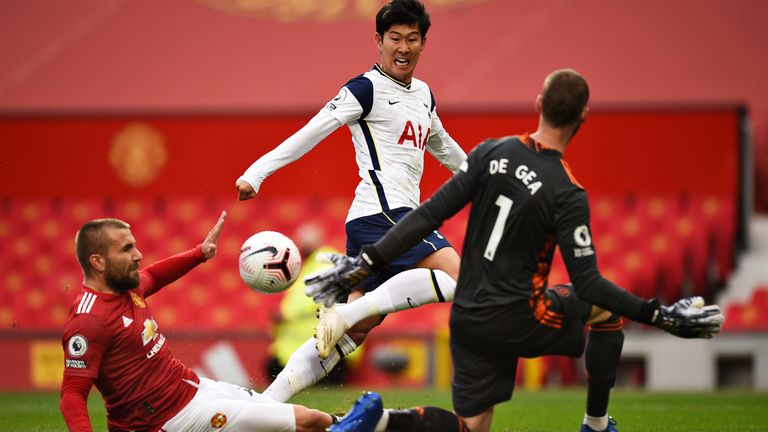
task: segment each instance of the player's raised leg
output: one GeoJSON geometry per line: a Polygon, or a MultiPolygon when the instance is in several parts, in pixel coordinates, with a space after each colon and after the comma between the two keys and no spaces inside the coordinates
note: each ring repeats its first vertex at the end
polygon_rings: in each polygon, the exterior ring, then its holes
{"type": "MultiPolygon", "coordinates": [[[[449,302],[453,300],[458,272],[459,257],[453,248],[443,248],[424,259],[429,259],[437,265],[441,261],[433,261],[442,257],[447,272],[441,269],[419,268],[405,271],[394,276],[374,290],[355,300],[345,304],[339,304],[330,308],[320,307],[318,324],[316,328],[317,348],[321,358],[327,358],[337,343],[350,328],[367,318],[418,307],[425,304],[440,302],[449,302]]],[[[355,340],[358,345],[363,341],[355,340]]]]}
{"type": "MultiPolygon", "coordinates": [[[[265,393],[283,402],[300,391],[314,384],[327,374],[340,358],[354,351],[365,339],[369,331],[382,323],[384,314],[397,310],[410,308],[407,298],[411,297],[411,304],[421,304],[448,299],[452,300],[459,269],[459,256],[442,234],[434,230],[420,243],[379,272],[372,274],[363,283],[363,288],[376,294],[371,297],[371,301],[354,306],[357,317],[348,322],[335,319],[332,314],[323,312],[323,321],[332,323],[316,332],[317,339],[323,339],[322,345],[324,360],[318,357],[318,352],[306,343],[290,357],[289,363],[297,366],[281,372],[265,393]],[[422,267],[422,272],[410,274],[415,278],[385,285],[389,279],[403,272],[422,267]]],[[[354,255],[365,245],[375,242],[393,223],[407,213],[408,209],[362,218],[347,223],[347,255],[354,255]]],[[[350,305],[357,303],[356,299],[363,296],[363,290],[349,293],[350,305]]]]}
{"type": "MultiPolygon", "coordinates": [[[[277,376],[263,394],[278,402],[286,402],[297,393],[313,385],[326,376],[340,360],[341,356],[338,352],[334,352],[325,359],[320,359],[315,348],[316,342],[314,338],[310,338],[291,355],[285,367],[277,376]]],[[[349,352],[353,351],[356,347],[349,346],[349,352]]]]}
{"type": "MultiPolygon", "coordinates": [[[[310,338],[291,355],[285,367],[265,391],[265,395],[279,402],[285,402],[299,392],[313,385],[329,374],[332,369],[337,365],[341,358],[353,352],[358,346],[350,335],[343,334],[336,345],[337,348],[324,358],[319,358],[316,346],[317,342],[315,338],[310,338]]],[[[357,324],[362,332],[366,333],[381,322],[382,317],[375,317],[357,324]]],[[[357,293],[351,293],[351,297],[357,293]]]]}

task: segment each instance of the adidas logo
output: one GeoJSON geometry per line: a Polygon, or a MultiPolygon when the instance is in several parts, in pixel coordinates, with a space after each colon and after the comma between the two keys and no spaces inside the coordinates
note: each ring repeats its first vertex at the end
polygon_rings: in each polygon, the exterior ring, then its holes
{"type": "Polygon", "coordinates": [[[124,327],[129,327],[133,321],[133,319],[123,316],[122,316],[124,327]]]}

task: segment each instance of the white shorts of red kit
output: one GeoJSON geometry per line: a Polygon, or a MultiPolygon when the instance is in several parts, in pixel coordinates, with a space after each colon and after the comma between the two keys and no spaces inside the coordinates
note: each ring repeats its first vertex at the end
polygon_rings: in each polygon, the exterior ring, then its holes
{"type": "Polygon", "coordinates": [[[215,381],[201,377],[199,385],[193,382],[189,384],[198,387],[197,393],[189,403],[175,416],[163,425],[161,432],[231,431],[256,432],[284,432],[295,431],[296,425],[293,405],[277,402],[253,390],[225,382],[215,381]]]}

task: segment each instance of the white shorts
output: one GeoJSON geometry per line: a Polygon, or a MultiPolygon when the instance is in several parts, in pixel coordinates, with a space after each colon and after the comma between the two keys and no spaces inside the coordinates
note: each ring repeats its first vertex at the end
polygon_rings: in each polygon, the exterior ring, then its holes
{"type": "Polygon", "coordinates": [[[277,402],[253,390],[225,382],[215,381],[201,377],[199,385],[189,382],[199,388],[193,398],[179,413],[164,424],[161,430],[166,432],[227,431],[270,432],[292,432],[296,430],[296,425],[293,405],[277,402]]]}

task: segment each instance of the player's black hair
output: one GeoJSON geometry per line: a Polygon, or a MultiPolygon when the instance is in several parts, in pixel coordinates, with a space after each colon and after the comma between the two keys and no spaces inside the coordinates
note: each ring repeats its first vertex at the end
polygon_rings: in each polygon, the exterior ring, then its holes
{"type": "Polygon", "coordinates": [[[578,122],[582,112],[586,106],[589,99],[589,88],[585,79],[577,72],[571,69],[560,69],[550,74],[545,80],[542,95],[542,113],[545,120],[554,127],[560,127],[574,124],[578,122]]]}
{"type": "Polygon", "coordinates": [[[88,222],[81,227],[76,234],[75,241],[76,256],[85,275],[90,275],[90,256],[95,253],[103,255],[107,253],[109,247],[104,230],[107,228],[129,229],[130,225],[123,221],[118,219],[108,218],[96,219],[88,222]]]}
{"type": "Polygon", "coordinates": [[[431,24],[429,14],[422,3],[417,0],[392,0],[381,8],[376,16],[376,32],[382,36],[394,25],[417,25],[422,37],[425,38],[431,24]]]}

